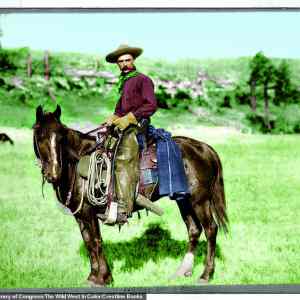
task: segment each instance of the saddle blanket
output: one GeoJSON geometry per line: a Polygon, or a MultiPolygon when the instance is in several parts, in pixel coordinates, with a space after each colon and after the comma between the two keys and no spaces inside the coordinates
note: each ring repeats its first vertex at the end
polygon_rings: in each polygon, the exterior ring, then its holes
{"type": "MultiPolygon", "coordinates": [[[[151,125],[149,125],[147,134],[149,139],[154,140],[155,144],[148,145],[147,150],[147,155],[141,157],[140,168],[141,184],[145,186],[158,182],[159,186],[159,192],[160,196],[168,196],[171,198],[178,194],[189,194],[189,191],[186,174],[184,169],[181,151],[179,147],[172,138],[171,134],[162,128],[156,129],[151,125]]],[[[90,156],[85,156],[80,161],[77,167],[77,169],[82,177],[88,178],[89,160],[90,156]]],[[[140,140],[138,135],[138,141],[140,140]]]]}
{"type": "Polygon", "coordinates": [[[159,193],[162,197],[167,195],[172,198],[175,194],[189,194],[187,179],[183,164],[182,155],[179,147],[172,138],[171,134],[165,130],[160,128],[156,129],[151,125],[149,125],[148,130],[148,137],[155,140],[157,146],[156,150],[157,158],[158,173],[159,185],[159,193]]]}

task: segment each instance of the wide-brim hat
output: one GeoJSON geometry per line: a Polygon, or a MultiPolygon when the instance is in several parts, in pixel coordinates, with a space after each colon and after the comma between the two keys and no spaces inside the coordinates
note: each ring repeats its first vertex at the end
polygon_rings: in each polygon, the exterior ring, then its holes
{"type": "Polygon", "coordinates": [[[116,63],[119,56],[126,54],[130,54],[134,57],[132,58],[137,58],[138,56],[142,54],[143,50],[142,48],[135,47],[131,47],[127,45],[123,44],[122,44],[114,51],[110,53],[106,56],[106,61],[110,63],[116,63]]]}

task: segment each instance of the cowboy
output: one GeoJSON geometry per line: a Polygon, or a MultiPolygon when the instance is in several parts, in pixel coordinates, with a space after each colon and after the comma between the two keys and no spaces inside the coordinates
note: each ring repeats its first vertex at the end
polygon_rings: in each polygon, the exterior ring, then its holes
{"type": "Polygon", "coordinates": [[[106,57],[106,61],[110,63],[116,63],[121,71],[119,78],[118,87],[120,97],[116,106],[114,114],[108,117],[105,122],[108,126],[114,125],[123,132],[123,138],[119,147],[115,162],[115,190],[118,201],[118,211],[116,223],[122,224],[127,222],[127,218],[131,215],[138,182],[139,160],[139,144],[137,140],[138,128],[144,127],[141,124],[150,124],[150,118],[157,109],[157,102],[154,93],[154,85],[151,79],[145,75],[137,71],[134,63],[136,58],[142,54],[143,50],[140,48],[132,47],[125,45],[120,45],[118,49],[110,53],[106,57]]]}

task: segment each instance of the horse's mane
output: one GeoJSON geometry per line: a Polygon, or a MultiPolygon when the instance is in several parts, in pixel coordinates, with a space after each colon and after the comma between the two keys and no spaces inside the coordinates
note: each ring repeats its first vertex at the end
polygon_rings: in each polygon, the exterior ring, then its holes
{"type": "Polygon", "coordinates": [[[75,140],[75,144],[81,144],[87,141],[90,142],[96,142],[96,137],[82,132],[81,131],[70,128],[65,125],[63,125],[66,132],[67,140],[68,140],[68,144],[73,144],[75,140]]]}

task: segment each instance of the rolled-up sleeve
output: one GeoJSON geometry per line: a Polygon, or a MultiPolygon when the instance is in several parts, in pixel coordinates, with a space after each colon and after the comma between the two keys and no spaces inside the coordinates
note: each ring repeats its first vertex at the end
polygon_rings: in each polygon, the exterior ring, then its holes
{"type": "Polygon", "coordinates": [[[134,111],[131,112],[135,115],[137,119],[145,118],[149,118],[157,109],[157,101],[154,92],[154,85],[151,79],[150,78],[145,76],[142,81],[141,90],[141,97],[142,102],[140,106],[134,111]]]}

